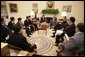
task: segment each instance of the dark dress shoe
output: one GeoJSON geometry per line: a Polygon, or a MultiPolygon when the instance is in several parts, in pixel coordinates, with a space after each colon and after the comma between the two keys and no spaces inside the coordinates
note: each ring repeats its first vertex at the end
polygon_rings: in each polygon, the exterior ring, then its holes
{"type": "Polygon", "coordinates": [[[55,32],[51,33],[54,34],[55,34],[55,32]]]}
{"type": "Polygon", "coordinates": [[[31,32],[30,35],[32,35],[31,32]]]}
{"type": "Polygon", "coordinates": [[[28,35],[26,36],[30,37],[32,36],[28,35]]]}

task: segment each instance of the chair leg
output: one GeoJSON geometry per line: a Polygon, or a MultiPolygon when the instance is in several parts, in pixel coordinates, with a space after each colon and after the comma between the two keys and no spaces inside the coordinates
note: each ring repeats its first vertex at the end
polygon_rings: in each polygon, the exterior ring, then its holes
{"type": "Polygon", "coordinates": [[[47,34],[47,29],[46,31],[46,36],[47,34]]]}

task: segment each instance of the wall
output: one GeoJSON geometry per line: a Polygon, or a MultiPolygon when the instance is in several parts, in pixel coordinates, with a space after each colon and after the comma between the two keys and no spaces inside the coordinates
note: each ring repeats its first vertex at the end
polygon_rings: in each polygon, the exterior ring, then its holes
{"type": "MultiPolygon", "coordinates": [[[[38,3],[38,15],[36,16],[41,17],[42,16],[41,11],[41,10],[46,8],[46,1],[7,1],[7,7],[8,11],[7,9],[9,17],[13,16],[17,19],[19,16],[20,18],[21,16],[23,23],[27,15],[29,15],[29,13],[33,8],[32,7],[32,3],[38,3]],[[10,13],[9,7],[9,3],[14,3],[18,4],[18,13],[10,13]]],[[[67,18],[69,18],[71,16],[75,16],[76,20],[76,23],[80,22],[84,22],[84,1],[55,1],[55,5],[54,8],[57,9],[55,8],[59,9],[59,13],[60,12],[56,17],[59,19],[62,18],[61,15],[62,9],[64,4],[65,5],[72,5],[72,9],[70,13],[67,13],[67,18]]],[[[48,16],[50,15],[45,15],[48,16]]],[[[50,16],[52,16],[51,14],[50,16]]],[[[17,20],[16,21],[17,23],[17,20]]]]}
{"type": "Polygon", "coordinates": [[[63,5],[72,5],[72,9],[70,13],[67,13],[67,18],[72,17],[70,16],[74,16],[76,19],[76,23],[80,22],[84,22],[84,2],[82,1],[68,1],[70,2],[64,1],[60,1],[62,2],[58,1],[54,4],[56,4],[55,8],[58,8],[60,12],[60,14],[59,13],[58,18],[62,17],[60,16],[61,12],[62,12],[63,5]]]}

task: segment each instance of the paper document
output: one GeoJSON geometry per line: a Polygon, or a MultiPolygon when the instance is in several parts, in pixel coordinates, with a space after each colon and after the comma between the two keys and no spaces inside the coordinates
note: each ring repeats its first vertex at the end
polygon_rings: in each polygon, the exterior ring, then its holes
{"type": "Polygon", "coordinates": [[[57,30],[55,34],[56,35],[60,35],[64,32],[61,30],[57,30]]]}
{"type": "Polygon", "coordinates": [[[65,37],[68,42],[69,40],[69,38],[67,34],[65,34],[65,37]]]}

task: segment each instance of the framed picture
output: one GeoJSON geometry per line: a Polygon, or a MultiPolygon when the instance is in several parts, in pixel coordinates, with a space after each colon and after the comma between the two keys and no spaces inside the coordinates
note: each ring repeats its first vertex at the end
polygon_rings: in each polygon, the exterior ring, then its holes
{"type": "Polygon", "coordinates": [[[73,5],[64,5],[63,7],[63,11],[70,12],[71,12],[72,6],[73,5]]]}
{"type": "Polygon", "coordinates": [[[9,3],[10,12],[13,13],[17,13],[18,11],[17,4],[11,3],[9,3]]]}
{"type": "Polygon", "coordinates": [[[1,1],[1,16],[3,17],[7,17],[8,15],[6,2],[5,1],[1,1]]]}
{"type": "Polygon", "coordinates": [[[33,8],[37,8],[38,6],[38,4],[37,3],[33,3],[32,6],[33,8]]]}
{"type": "Polygon", "coordinates": [[[54,1],[47,1],[47,9],[50,8],[54,8],[54,1]]]}

